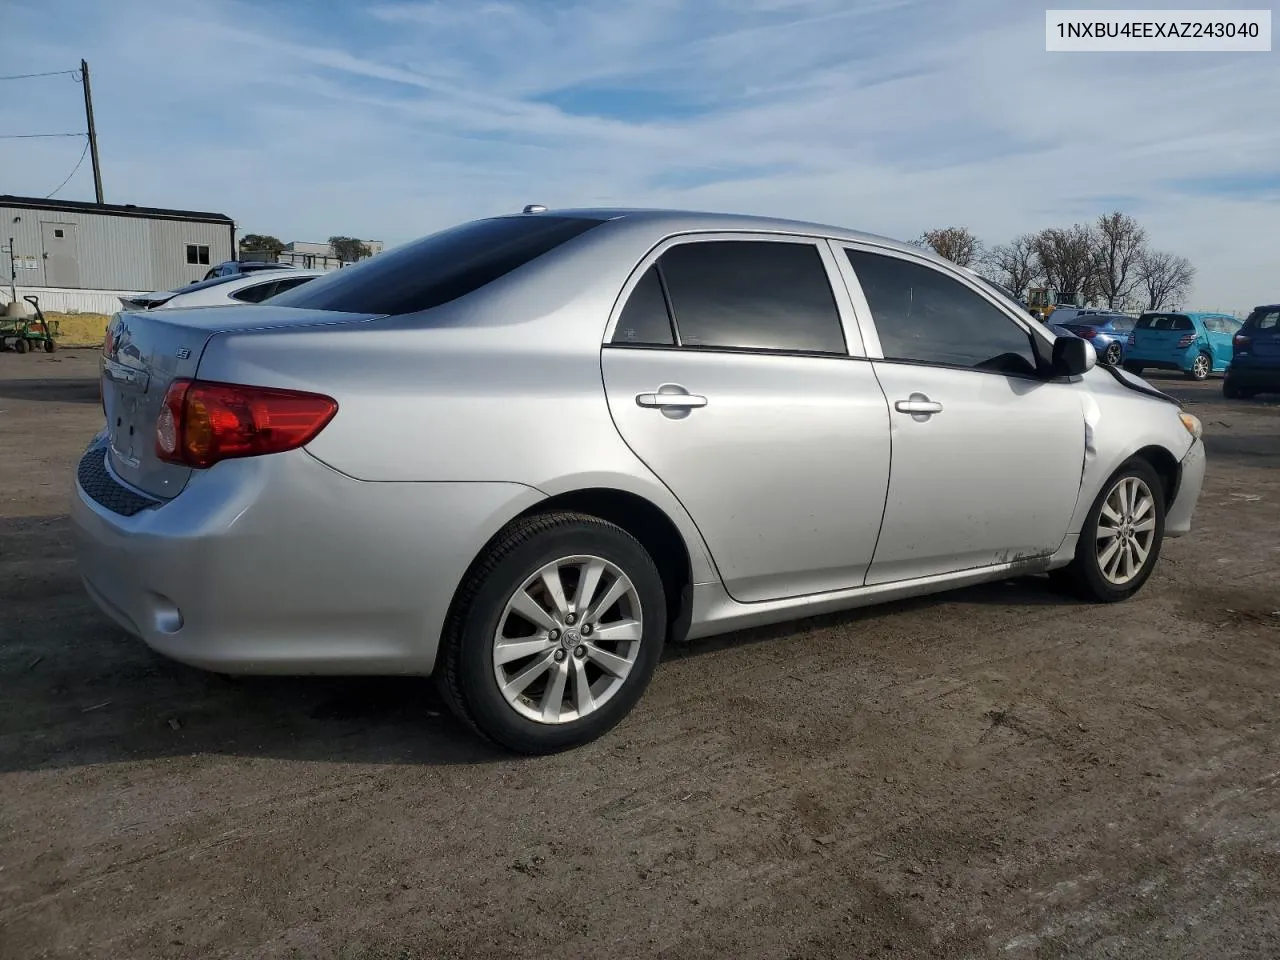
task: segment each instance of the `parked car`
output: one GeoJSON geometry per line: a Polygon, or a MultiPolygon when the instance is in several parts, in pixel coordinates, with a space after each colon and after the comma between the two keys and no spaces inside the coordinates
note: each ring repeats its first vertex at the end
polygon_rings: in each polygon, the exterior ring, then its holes
{"type": "Polygon", "coordinates": [[[1058,337],[962,270],[916,247],[838,228],[753,217],[648,211],[585,210],[500,216],[451,227],[253,306],[119,313],[110,325],[102,363],[105,425],[79,461],[72,512],[79,568],[89,593],[106,613],[164,655],[224,673],[434,674],[454,712],[505,748],[531,753],[559,750],[600,736],[633,708],[667,643],[1043,571],[1097,603],[1128,599],[1151,575],[1165,537],[1188,534],[1206,466],[1199,421],[1141,379],[1096,363],[1093,346],[1076,337],[1058,337]]]}
{"type": "Polygon", "coordinates": [[[324,270],[290,269],[287,274],[253,272],[246,274],[221,276],[172,290],[119,298],[124,309],[148,309],[258,303],[324,275],[324,270]]]}
{"type": "Polygon", "coordinates": [[[1107,312],[1083,312],[1064,320],[1053,317],[1053,323],[1092,343],[1102,362],[1113,366],[1122,363],[1128,337],[1135,327],[1136,319],[1123,314],[1107,312]]]}
{"type": "Polygon", "coordinates": [[[1223,383],[1223,394],[1228,398],[1250,398],[1260,392],[1280,393],[1280,305],[1257,306],[1233,337],[1233,355],[1223,383]]]}
{"type": "Polygon", "coordinates": [[[1243,322],[1227,314],[1195,312],[1149,312],[1141,315],[1128,337],[1124,367],[1131,372],[1140,375],[1145,368],[1179,370],[1193,380],[1204,381],[1212,372],[1224,372],[1231,360],[1233,338],[1243,322]]]}
{"type": "Polygon", "coordinates": [[[257,272],[273,270],[286,270],[293,269],[293,265],[269,261],[246,261],[233,260],[223,262],[213,267],[208,271],[203,279],[208,280],[220,277],[230,277],[257,272]]]}

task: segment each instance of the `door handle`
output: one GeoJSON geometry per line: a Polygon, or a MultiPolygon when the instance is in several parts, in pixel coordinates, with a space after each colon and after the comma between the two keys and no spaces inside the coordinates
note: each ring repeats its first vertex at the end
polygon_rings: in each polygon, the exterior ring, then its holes
{"type": "Polygon", "coordinates": [[[895,408],[898,412],[911,415],[914,420],[921,422],[928,420],[932,415],[942,412],[943,406],[940,402],[932,401],[924,393],[911,393],[910,399],[895,401],[895,408]]]}
{"type": "Polygon", "coordinates": [[[664,384],[654,393],[644,393],[636,395],[636,401],[639,406],[649,408],[672,408],[686,410],[707,406],[708,400],[703,396],[689,394],[683,387],[675,384],[664,384]]]}

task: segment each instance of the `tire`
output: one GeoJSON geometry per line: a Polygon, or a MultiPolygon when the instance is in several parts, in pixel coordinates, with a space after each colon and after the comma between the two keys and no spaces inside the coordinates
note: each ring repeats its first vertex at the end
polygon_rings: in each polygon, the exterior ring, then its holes
{"type": "Polygon", "coordinates": [[[463,580],[444,628],[436,677],[443,698],[457,716],[481,736],[519,754],[547,754],[578,746],[604,735],[630,712],[645,690],[661,656],[666,633],[666,596],[656,564],[639,542],[620,527],[588,515],[558,511],[517,520],[492,539],[463,580]],[[601,569],[593,595],[597,605],[616,589],[626,591],[606,609],[589,610],[592,616],[579,619],[575,610],[551,614],[555,606],[538,575],[551,567],[566,599],[564,610],[572,605],[581,576],[589,564],[601,569]],[[638,639],[595,641],[578,634],[615,625],[615,632],[639,619],[638,639]],[[500,636],[522,643],[529,652],[499,664],[496,652],[500,636]],[[541,624],[510,607],[520,597],[541,612],[541,624]],[[505,694],[499,684],[500,673],[509,684],[531,675],[522,691],[505,694]],[[581,717],[582,677],[594,700],[581,717]],[[621,678],[601,668],[601,663],[623,672],[621,678]],[[563,678],[560,692],[554,688],[558,672],[563,678]],[[560,635],[558,644],[551,639],[553,627],[560,635]]]}
{"type": "Polygon", "coordinates": [[[14,348],[17,353],[24,354],[28,352],[29,346],[26,340],[20,337],[14,341],[14,348]]]}
{"type": "Polygon", "coordinates": [[[1245,392],[1234,385],[1230,379],[1224,379],[1222,389],[1223,396],[1227,399],[1242,399],[1246,396],[1245,392]]]}
{"type": "Polygon", "coordinates": [[[1121,363],[1122,355],[1122,347],[1118,341],[1114,341],[1107,346],[1103,354],[1102,360],[1106,364],[1112,366],[1116,366],[1121,363]]]}
{"type": "Polygon", "coordinates": [[[43,348],[46,353],[54,353],[58,347],[56,343],[52,338],[44,340],[43,344],[43,348]]]}
{"type": "Polygon", "coordinates": [[[1185,372],[1187,377],[1194,381],[1201,382],[1207,380],[1212,370],[1212,359],[1210,355],[1202,352],[1198,354],[1193,363],[1191,369],[1185,372]]]}
{"type": "Polygon", "coordinates": [[[1137,376],[1141,376],[1144,367],[1139,364],[1131,362],[1126,362],[1122,365],[1125,371],[1137,376]]]}
{"type": "MultiPolygon", "coordinates": [[[[1136,594],[1150,576],[1159,558],[1164,534],[1166,508],[1163,487],[1154,469],[1145,459],[1133,458],[1120,467],[1106,482],[1094,502],[1082,528],[1074,559],[1065,569],[1055,572],[1054,579],[1081,599],[1093,602],[1106,603],[1123,601],[1136,594]],[[1105,548],[1097,537],[1104,506],[1121,485],[1135,481],[1144,488],[1151,501],[1151,536],[1147,544],[1147,554],[1133,574],[1120,582],[1115,578],[1123,572],[1123,565],[1115,569],[1116,576],[1109,576],[1100,560],[1099,552],[1105,548]]],[[[1139,522],[1145,522],[1145,514],[1139,514],[1139,522]]],[[[1141,546],[1141,532],[1136,535],[1141,546]]],[[[1139,493],[1139,505],[1143,501],[1139,493]]]]}

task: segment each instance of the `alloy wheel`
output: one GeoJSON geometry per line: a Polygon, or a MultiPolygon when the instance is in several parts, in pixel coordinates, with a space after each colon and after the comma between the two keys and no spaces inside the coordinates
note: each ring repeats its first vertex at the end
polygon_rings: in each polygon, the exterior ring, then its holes
{"type": "Polygon", "coordinates": [[[1211,364],[1209,358],[1204,354],[1198,354],[1196,358],[1193,362],[1193,376],[1200,381],[1209,377],[1211,364]]]}
{"type": "Polygon", "coordinates": [[[1124,586],[1140,574],[1152,550],[1156,529],[1155,499],[1146,482],[1139,477],[1127,476],[1118,481],[1105,498],[1098,518],[1096,538],[1096,555],[1099,569],[1106,580],[1116,586],[1124,586]]]}
{"type": "Polygon", "coordinates": [[[525,718],[547,724],[563,724],[583,718],[607,703],[622,687],[637,660],[644,629],[642,608],[636,586],[618,566],[597,556],[570,556],[548,563],[535,572],[510,596],[500,617],[493,643],[493,667],[498,686],[506,702],[525,718]]]}
{"type": "Polygon", "coordinates": [[[1118,365],[1121,361],[1122,350],[1119,343],[1113,341],[1107,348],[1104,354],[1104,358],[1106,363],[1113,366],[1118,365]]]}

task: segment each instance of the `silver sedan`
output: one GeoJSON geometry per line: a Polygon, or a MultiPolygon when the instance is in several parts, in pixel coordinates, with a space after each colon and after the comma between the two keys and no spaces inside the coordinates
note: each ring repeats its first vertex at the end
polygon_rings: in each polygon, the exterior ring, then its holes
{"type": "Polygon", "coordinates": [[[250,307],[122,312],[112,319],[101,362],[105,426],[80,460],[72,515],[86,589],[106,613],[163,655],[223,673],[434,674],[451,708],[478,732],[514,751],[560,750],[602,735],[633,709],[668,643],[1014,576],[1044,573],[1093,602],[1123,601],[1141,588],[1157,563],[1163,538],[1188,534],[1205,467],[1200,422],[1142,379],[1099,365],[1087,341],[1055,337],[994,286],[916,247],[838,228],[780,220],[676,212],[532,209],[450,228],[250,307]]]}

